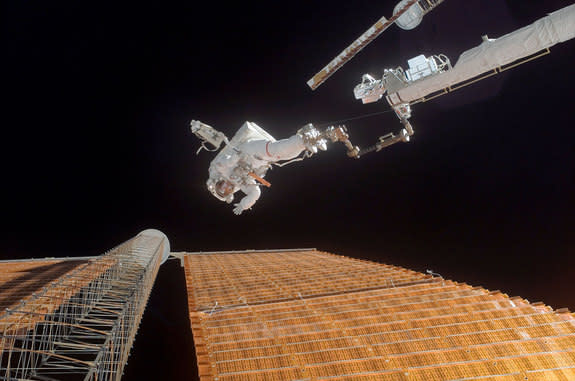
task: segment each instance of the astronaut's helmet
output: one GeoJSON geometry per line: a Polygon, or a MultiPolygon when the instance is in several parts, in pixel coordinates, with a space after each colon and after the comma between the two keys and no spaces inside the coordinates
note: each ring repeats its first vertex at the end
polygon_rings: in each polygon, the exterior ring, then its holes
{"type": "Polygon", "coordinates": [[[221,177],[217,177],[213,178],[209,178],[206,183],[208,189],[213,196],[222,201],[229,203],[233,202],[234,196],[234,192],[237,191],[237,186],[232,182],[221,177]]]}
{"type": "Polygon", "coordinates": [[[223,179],[221,179],[215,183],[215,192],[222,198],[226,198],[234,192],[234,184],[233,184],[227,180],[223,179]]]}

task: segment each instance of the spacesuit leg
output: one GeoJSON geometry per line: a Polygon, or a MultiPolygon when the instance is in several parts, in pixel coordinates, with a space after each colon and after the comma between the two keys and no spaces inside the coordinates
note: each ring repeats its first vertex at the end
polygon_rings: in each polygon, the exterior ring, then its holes
{"type": "Polygon", "coordinates": [[[272,157],[275,160],[289,160],[297,157],[300,153],[306,149],[306,147],[301,136],[295,135],[287,139],[283,139],[275,142],[268,142],[266,145],[266,156],[272,157]]]}
{"type": "Polygon", "coordinates": [[[252,183],[254,184],[248,184],[240,186],[240,190],[246,194],[246,195],[239,203],[235,204],[234,213],[237,215],[239,215],[244,211],[252,207],[256,202],[259,198],[261,194],[261,191],[258,184],[252,183]]]}
{"type": "Polygon", "coordinates": [[[273,162],[292,159],[298,156],[306,147],[301,136],[295,135],[289,138],[277,141],[259,140],[250,141],[238,148],[244,153],[250,155],[259,157],[264,160],[269,162],[273,162]]]}

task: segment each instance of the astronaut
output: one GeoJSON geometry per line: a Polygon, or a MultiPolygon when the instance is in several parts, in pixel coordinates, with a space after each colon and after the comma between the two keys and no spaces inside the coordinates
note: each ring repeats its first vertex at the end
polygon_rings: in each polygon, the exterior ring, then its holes
{"type": "Polygon", "coordinates": [[[311,123],[298,130],[296,134],[286,139],[276,141],[272,136],[256,124],[247,120],[230,141],[224,134],[199,121],[191,121],[191,131],[202,140],[202,149],[217,151],[224,141],[225,146],[210,163],[207,185],[208,190],[217,198],[228,203],[233,203],[235,192],[242,191],[245,195],[239,202],[235,203],[233,211],[237,215],[252,207],[261,195],[260,185],[271,186],[264,178],[267,171],[273,164],[288,160],[299,160],[300,153],[309,156],[320,150],[326,150],[329,137],[318,131],[311,123]],[[215,148],[209,149],[205,143],[209,143],[215,148]]]}

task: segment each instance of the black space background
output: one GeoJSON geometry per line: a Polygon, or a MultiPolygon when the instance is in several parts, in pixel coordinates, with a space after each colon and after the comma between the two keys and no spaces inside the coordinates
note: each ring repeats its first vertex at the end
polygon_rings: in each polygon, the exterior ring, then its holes
{"type": "MultiPolygon", "coordinates": [[[[364,72],[380,75],[383,68],[404,65],[414,55],[445,53],[455,62],[460,52],[480,43],[483,33],[495,38],[532,22],[572,1],[508,0],[446,0],[412,32],[392,27],[313,93],[305,81],[382,15],[391,15],[394,1],[374,1],[208,2],[179,1],[137,2],[55,1],[9,1],[1,6],[2,118],[2,223],[0,259],[97,255],[147,228],[159,228],[169,237],[173,251],[197,251],[310,247],[424,271],[430,268],[448,278],[574,310],[575,223],[575,73],[575,40],[553,47],[550,55],[435,101],[413,107],[412,123],[417,133],[409,144],[399,144],[356,161],[346,158],[343,146],[335,146],[309,160],[271,171],[266,178],[273,183],[253,209],[239,217],[204,190],[211,153],[194,154],[199,145],[189,131],[189,120],[198,118],[231,136],[245,120],[255,121],[277,138],[286,138],[307,122],[321,123],[388,109],[384,101],[364,106],[353,98],[352,90],[364,72]]],[[[183,276],[175,260],[162,267],[126,370],[126,379],[194,380],[195,362],[188,325],[183,276]]],[[[399,129],[398,119],[392,113],[347,123],[354,144],[369,146],[381,135],[399,129]]]]}

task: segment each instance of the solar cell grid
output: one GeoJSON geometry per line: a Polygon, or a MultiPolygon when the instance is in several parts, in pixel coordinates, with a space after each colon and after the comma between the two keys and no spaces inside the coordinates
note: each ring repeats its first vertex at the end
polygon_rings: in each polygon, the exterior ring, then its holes
{"type": "Polygon", "coordinates": [[[189,294],[189,303],[197,349],[206,354],[201,380],[353,380],[438,380],[482,379],[512,380],[519,375],[523,379],[528,372],[550,378],[571,376],[575,365],[575,317],[569,313],[559,314],[543,304],[532,305],[520,298],[510,298],[504,294],[395,267],[313,251],[294,251],[281,253],[189,254],[184,258],[189,294]]]}
{"type": "Polygon", "coordinates": [[[198,263],[189,275],[199,287],[194,288],[196,302],[204,309],[211,308],[217,301],[220,306],[237,305],[240,300],[253,304],[273,300],[292,299],[296,297],[328,293],[335,293],[354,288],[360,289],[364,288],[385,287],[426,279],[424,275],[410,271],[364,261],[355,260],[348,267],[337,270],[342,261],[348,261],[347,258],[316,252],[312,256],[289,252],[278,254],[274,257],[261,255],[257,258],[244,254],[234,254],[234,258],[226,257],[226,262],[222,262],[222,255],[214,254],[198,254],[196,259],[198,263]],[[319,258],[328,265],[333,265],[331,269],[317,266],[311,261],[319,258]],[[212,267],[208,270],[207,262],[212,260],[212,267]],[[225,272],[217,271],[222,268],[226,268],[225,272]]]}
{"type": "Polygon", "coordinates": [[[39,289],[47,285],[85,262],[81,260],[32,260],[28,261],[12,261],[0,262],[0,311],[10,307],[16,303],[19,303],[39,289]]]}

